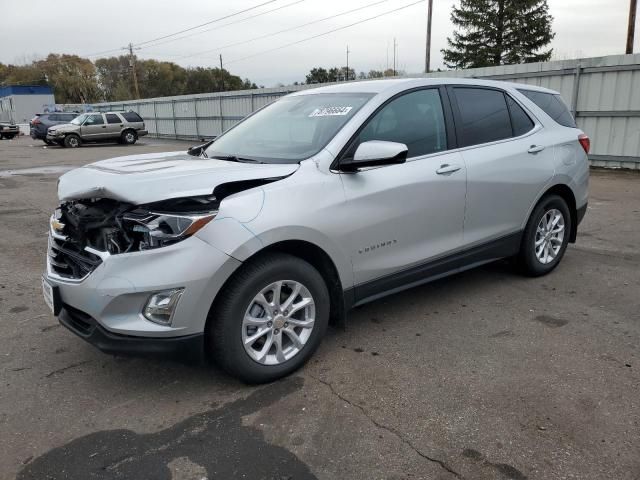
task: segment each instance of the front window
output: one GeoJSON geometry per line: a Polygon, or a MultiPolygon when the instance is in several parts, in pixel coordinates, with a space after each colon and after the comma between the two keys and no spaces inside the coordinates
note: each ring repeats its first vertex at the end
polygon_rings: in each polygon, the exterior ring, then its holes
{"type": "Polygon", "coordinates": [[[206,151],[207,157],[236,157],[268,163],[297,163],[318,153],[356,113],[374,95],[363,93],[336,93],[332,94],[314,94],[286,97],[261,110],[218,138],[206,151]]]}
{"type": "Polygon", "coordinates": [[[88,115],[87,114],[83,114],[78,116],[70,122],[71,124],[78,125],[82,125],[83,123],[86,119],[88,115]]]}

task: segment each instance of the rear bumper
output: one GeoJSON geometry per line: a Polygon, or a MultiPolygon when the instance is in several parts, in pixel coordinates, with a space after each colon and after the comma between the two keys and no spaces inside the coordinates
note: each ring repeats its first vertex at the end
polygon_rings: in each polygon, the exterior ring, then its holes
{"type": "Polygon", "coordinates": [[[105,353],[110,354],[145,357],[154,356],[194,361],[199,362],[204,359],[204,334],[195,334],[184,336],[163,338],[147,337],[140,337],[118,334],[108,331],[89,315],[68,305],[64,305],[58,317],[60,323],[72,332],[105,353]]]}
{"type": "Polygon", "coordinates": [[[139,130],[135,133],[137,133],[138,137],[140,137],[148,135],[148,131],[146,130],[139,130]]]}

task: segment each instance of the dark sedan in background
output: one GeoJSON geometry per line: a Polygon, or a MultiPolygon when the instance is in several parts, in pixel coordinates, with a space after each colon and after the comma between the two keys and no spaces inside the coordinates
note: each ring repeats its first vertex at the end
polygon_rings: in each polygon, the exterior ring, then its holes
{"type": "Polygon", "coordinates": [[[46,139],[48,128],[55,125],[69,123],[80,114],[76,113],[70,112],[53,112],[51,113],[45,113],[37,114],[30,122],[30,135],[34,140],[39,139],[50,145],[56,144],[46,139]]]}

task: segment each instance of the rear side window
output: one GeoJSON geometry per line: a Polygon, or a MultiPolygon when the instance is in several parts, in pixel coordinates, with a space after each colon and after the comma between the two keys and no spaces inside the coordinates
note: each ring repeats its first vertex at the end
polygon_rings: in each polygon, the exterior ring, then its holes
{"type": "Polygon", "coordinates": [[[135,112],[129,111],[131,112],[123,112],[122,115],[128,122],[143,122],[143,119],[135,112]]]}
{"type": "Polygon", "coordinates": [[[560,96],[561,95],[528,90],[518,90],[532,101],[555,121],[562,126],[573,128],[577,128],[575,121],[568,108],[560,96]]]}
{"type": "Polygon", "coordinates": [[[59,115],[59,120],[64,121],[70,122],[72,120],[78,115],[75,114],[62,114],[64,115],[59,115]]]}
{"type": "Polygon", "coordinates": [[[47,118],[48,118],[49,121],[59,121],[59,115],[55,114],[49,114],[47,118]]]}
{"type": "Polygon", "coordinates": [[[502,91],[488,89],[461,87],[455,87],[454,92],[461,119],[461,133],[460,146],[464,147],[506,139],[513,136],[511,121],[505,96],[502,91]]]}
{"type": "Polygon", "coordinates": [[[511,116],[513,131],[513,135],[516,137],[523,135],[533,129],[535,125],[534,123],[528,115],[516,101],[509,96],[507,96],[507,102],[511,116]]]}
{"type": "MultiPolygon", "coordinates": [[[[408,157],[416,157],[442,151],[447,149],[447,140],[444,115],[440,95],[438,89],[424,89],[405,94],[391,101],[372,117],[360,134],[357,144],[367,141],[376,140],[391,141],[405,144],[408,148],[408,157]]],[[[352,147],[354,153],[356,148],[352,147]]]]}
{"type": "Polygon", "coordinates": [[[106,117],[107,123],[112,124],[117,124],[122,123],[122,122],[118,115],[114,114],[107,114],[105,115],[106,117]]]}

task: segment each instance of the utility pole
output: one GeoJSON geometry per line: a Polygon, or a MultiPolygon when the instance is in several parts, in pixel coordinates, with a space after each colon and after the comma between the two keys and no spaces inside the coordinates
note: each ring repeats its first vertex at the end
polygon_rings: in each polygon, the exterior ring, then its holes
{"type": "Polygon", "coordinates": [[[633,54],[634,46],[635,28],[637,9],[637,0],[630,0],[630,4],[629,21],[627,39],[626,50],[626,54],[633,54]]]}
{"type": "Polygon", "coordinates": [[[346,51],[346,68],[345,81],[348,81],[349,79],[349,54],[350,52],[349,47],[347,44],[346,51]]]}
{"type": "Polygon", "coordinates": [[[221,90],[224,91],[224,84],[223,65],[222,56],[220,53],[219,57],[220,61],[220,66],[221,84],[221,90]]]}
{"type": "Polygon", "coordinates": [[[428,0],[427,28],[426,35],[426,44],[425,67],[425,73],[430,73],[430,54],[431,48],[432,26],[432,16],[433,0],[428,0]]]}
{"type": "Polygon", "coordinates": [[[138,83],[136,69],[135,57],[133,53],[134,48],[132,43],[129,43],[128,47],[124,47],[129,50],[129,65],[131,69],[132,73],[133,81],[134,84],[135,98],[140,100],[140,96],[138,83]]]}
{"type": "Polygon", "coordinates": [[[396,74],[396,56],[397,44],[396,39],[394,36],[393,47],[393,75],[395,78],[396,74]]]}

